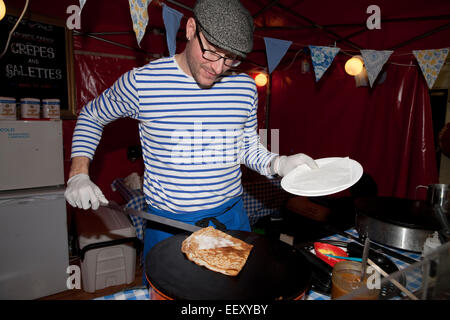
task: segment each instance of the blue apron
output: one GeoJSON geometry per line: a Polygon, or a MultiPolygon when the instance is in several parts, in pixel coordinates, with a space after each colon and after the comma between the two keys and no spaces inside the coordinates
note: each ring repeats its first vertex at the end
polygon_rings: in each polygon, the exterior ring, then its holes
{"type": "MultiPolygon", "coordinates": [[[[211,225],[217,228],[223,225],[229,230],[234,230],[251,231],[248,217],[243,205],[242,197],[238,197],[232,199],[218,207],[211,209],[198,211],[186,214],[175,214],[171,212],[160,210],[149,206],[148,212],[168,218],[194,225],[198,222],[202,221],[207,223],[204,227],[211,225]],[[207,219],[209,218],[216,218],[214,219],[207,219]]],[[[149,227],[145,228],[143,255],[144,262],[143,283],[144,285],[148,285],[145,275],[145,258],[152,247],[157,243],[173,235],[173,234],[162,230],[167,229],[163,226],[157,229],[149,227]]],[[[153,225],[147,222],[147,226],[153,225]]]]}

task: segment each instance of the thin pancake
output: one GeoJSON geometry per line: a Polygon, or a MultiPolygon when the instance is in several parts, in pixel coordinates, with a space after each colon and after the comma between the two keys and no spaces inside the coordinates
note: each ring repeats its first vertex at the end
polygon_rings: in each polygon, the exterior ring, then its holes
{"type": "Polygon", "coordinates": [[[245,264],[253,246],[239,239],[233,237],[221,231],[217,230],[211,226],[195,232],[183,241],[181,250],[186,256],[190,260],[198,265],[203,266],[213,271],[234,276],[240,272],[245,264]]]}

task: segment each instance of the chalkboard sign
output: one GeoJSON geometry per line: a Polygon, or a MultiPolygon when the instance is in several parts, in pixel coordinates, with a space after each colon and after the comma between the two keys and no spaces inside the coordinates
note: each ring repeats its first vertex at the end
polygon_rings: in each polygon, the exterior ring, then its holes
{"type": "MultiPolygon", "coordinates": [[[[7,52],[0,60],[0,96],[15,97],[19,103],[21,98],[60,99],[61,119],[76,119],[75,86],[73,68],[73,57],[72,32],[66,28],[65,21],[45,17],[30,13],[26,13],[11,37],[7,52]]],[[[9,34],[16,23],[21,12],[14,10],[9,10],[3,20],[0,21],[0,52],[3,51],[9,34]]]]}

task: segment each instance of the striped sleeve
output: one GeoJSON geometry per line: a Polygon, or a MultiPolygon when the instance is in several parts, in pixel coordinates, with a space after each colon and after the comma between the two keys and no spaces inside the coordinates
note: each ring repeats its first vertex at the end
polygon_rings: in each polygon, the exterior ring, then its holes
{"type": "Polygon", "coordinates": [[[74,131],[72,142],[72,147],[71,158],[79,156],[85,156],[92,160],[96,149],[101,138],[104,126],[113,121],[119,118],[126,117],[138,118],[139,112],[139,99],[137,91],[134,70],[131,70],[121,76],[110,88],[106,89],[103,93],[83,107],[79,115],[74,131]]]}
{"type": "Polygon", "coordinates": [[[243,149],[242,162],[248,167],[258,172],[262,175],[268,176],[272,175],[270,168],[270,163],[277,155],[277,154],[270,152],[261,144],[259,134],[258,136],[257,115],[258,97],[256,87],[253,101],[253,105],[248,120],[245,125],[244,132],[243,149]]]}

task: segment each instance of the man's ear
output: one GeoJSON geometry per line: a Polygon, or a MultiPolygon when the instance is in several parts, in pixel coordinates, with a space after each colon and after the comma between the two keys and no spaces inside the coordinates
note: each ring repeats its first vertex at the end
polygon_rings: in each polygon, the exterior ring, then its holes
{"type": "Polygon", "coordinates": [[[194,18],[190,17],[187,22],[186,25],[186,36],[187,40],[190,40],[194,38],[195,37],[196,23],[194,18]]]}

